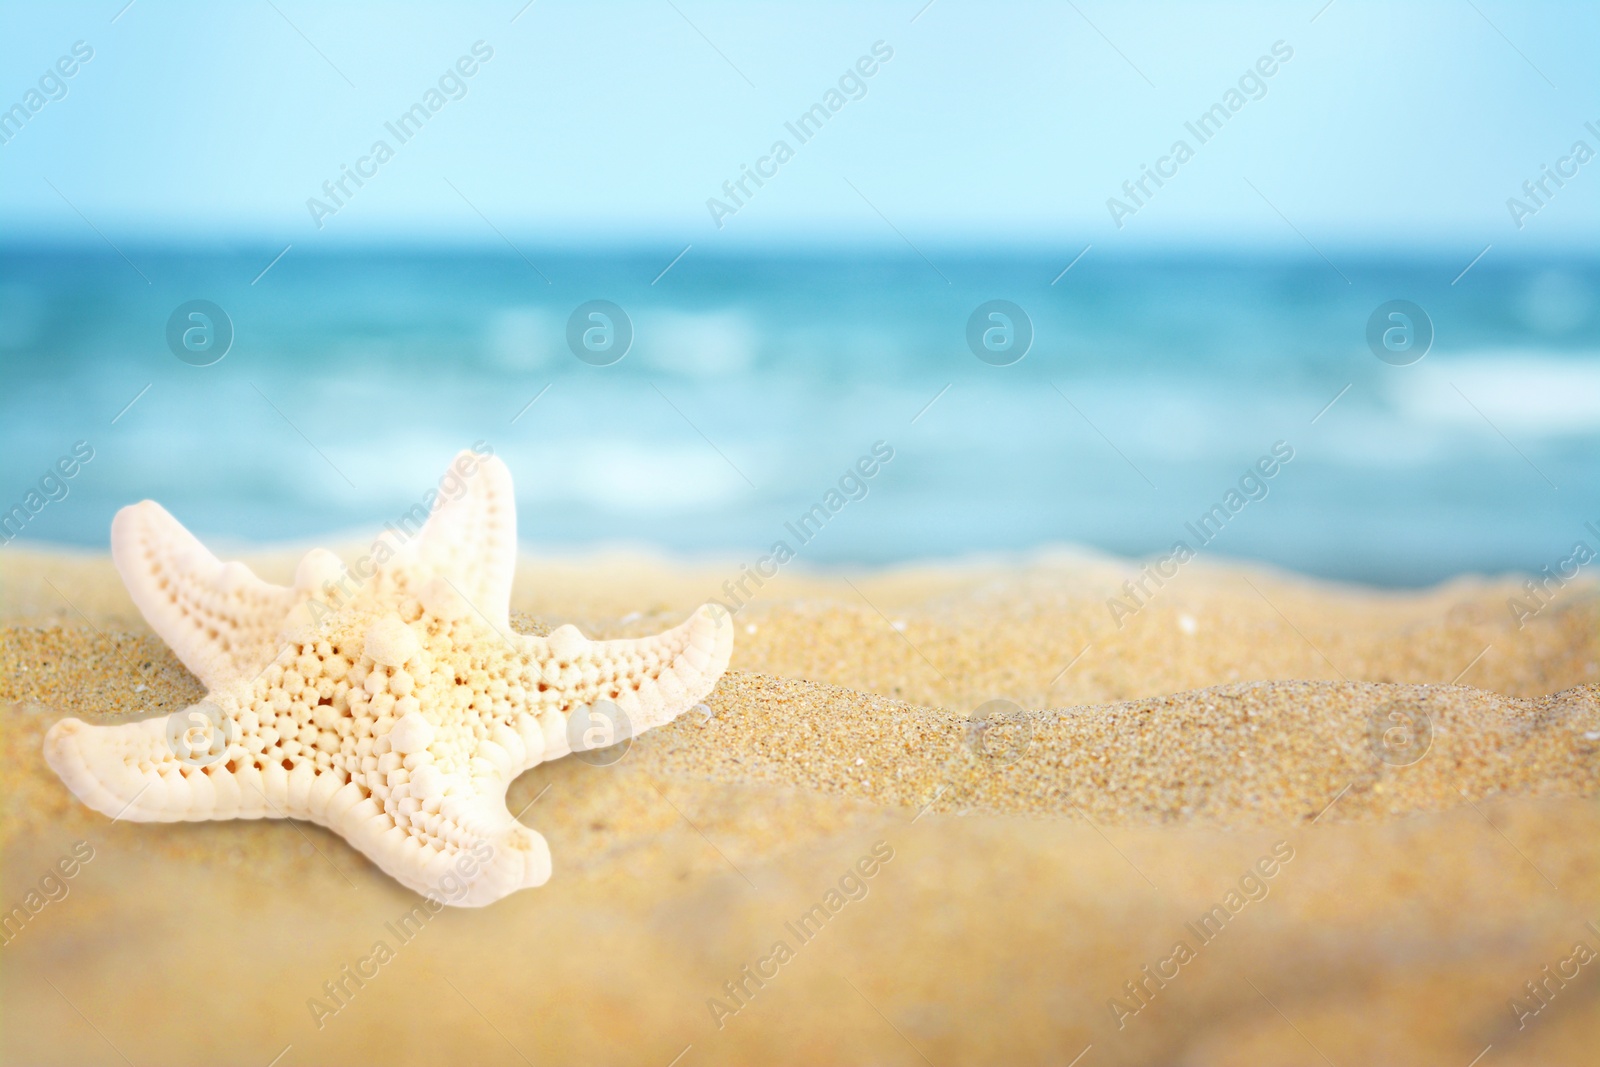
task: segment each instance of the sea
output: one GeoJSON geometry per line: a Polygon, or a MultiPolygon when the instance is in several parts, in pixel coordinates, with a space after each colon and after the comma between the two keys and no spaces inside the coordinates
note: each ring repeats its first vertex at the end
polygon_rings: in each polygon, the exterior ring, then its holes
{"type": "Polygon", "coordinates": [[[553,553],[641,545],[680,555],[752,558],[785,540],[801,566],[836,568],[1023,553],[1063,544],[1133,558],[1166,556],[1181,541],[1206,558],[1256,561],[1324,578],[1393,587],[1423,586],[1462,574],[1559,569],[1581,541],[1600,552],[1600,258],[1547,259],[1358,251],[1252,254],[882,248],[709,255],[694,247],[546,248],[508,242],[498,248],[375,247],[337,251],[274,247],[11,246],[0,249],[0,502],[17,540],[104,549],[115,509],[145,498],[157,500],[209,544],[286,543],[379,528],[422,501],[458,449],[493,450],[515,475],[522,542],[553,553]]]}

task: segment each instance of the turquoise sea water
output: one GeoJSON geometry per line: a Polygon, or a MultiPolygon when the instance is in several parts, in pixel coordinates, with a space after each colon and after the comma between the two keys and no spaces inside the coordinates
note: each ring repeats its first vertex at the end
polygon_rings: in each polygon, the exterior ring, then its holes
{"type": "Polygon", "coordinates": [[[639,542],[678,552],[761,553],[834,488],[848,501],[798,553],[807,564],[880,563],[1072,542],[1126,555],[1164,554],[1203,515],[1227,514],[1202,552],[1379,584],[1418,585],[1466,571],[1534,570],[1563,560],[1600,520],[1600,261],[1514,262],[1490,253],[1452,284],[1470,256],[1442,259],[1111,257],[1093,249],[1062,275],[1071,256],[853,253],[717,258],[666,248],[586,253],[383,250],[320,255],[270,248],[198,251],[125,247],[121,250],[13,248],[0,254],[0,510],[23,504],[25,539],[103,547],[115,508],[149,496],[206,539],[267,542],[377,526],[415,504],[455,451],[481,440],[511,464],[524,542],[556,547],[639,542]],[[1392,298],[1421,306],[1435,334],[1425,358],[1400,367],[1376,358],[1366,339],[1369,316],[1392,298]],[[1022,360],[1000,367],[976,358],[967,341],[973,309],[998,298],[1023,309],[1034,337],[1022,360]],[[625,357],[605,367],[578,359],[568,344],[568,318],[591,299],[623,308],[633,336],[625,357]],[[227,355],[206,367],[206,350],[175,357],[166,337],[173,310],[197,298],[222,308],[234,333],[227,355]],[[894,453],[871,477],[839,483],[879,441],[894,453]],[[94,452],[69,478],[50,475],[81,440],[94,452]],[[1293,452],[1269,477],[1251,473],[1275,448],[1293,452]]]}

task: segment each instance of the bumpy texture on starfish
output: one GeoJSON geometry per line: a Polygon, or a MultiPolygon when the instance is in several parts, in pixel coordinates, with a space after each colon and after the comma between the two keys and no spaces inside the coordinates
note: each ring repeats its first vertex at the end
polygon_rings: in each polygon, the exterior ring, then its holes
{"type": "Polygon", "coordinates": [[[372,553],[348,570],[330,551],[314,549],[301,560],[292,589],[265,583],[240,562],[221,563],[161,507],[149,500],[120,510],[112,525],[112,558],[142,615],[209,690],[206,700],[180,713],[127,724],[94,727],[72,717],[55,724],[45,740],[45,759],[80,801],[108,816],[144,821],[282,817],[308,819],[333,829],[403,885],[444,903],[478,907],[549,879],[552,864],[544,837],[515,821],[505,805],[506,788],[522,770],[576,750],[604,747],[670,721],[710,692],[730,660],[733,625],[725,610],[708,603],[675,629],[647,639],[593,642],[568,624],[541,638],[510,630],[509,603],[516,553],[514,502],[509,474],[501,460],[463,451],[441,481],[442,493],[374,541],[372,553]]]}

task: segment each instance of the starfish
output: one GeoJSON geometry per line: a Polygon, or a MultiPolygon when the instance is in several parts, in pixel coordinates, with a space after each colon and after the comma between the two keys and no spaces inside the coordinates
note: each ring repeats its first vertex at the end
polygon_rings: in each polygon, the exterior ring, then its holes
{"type": "Polygon", "coordinates": [[[146,822],[278,817],[309,820],[330,828],[406,887],[443,904],[482,906],[549,879],[552,864],[545,838],[510,815],[504,797],[511,780],[537,763],[614,744],[670,721],[710,693],[730,660],[733,625],[722,606],[706,603],[681,625],[650,638],[593,642],[567,624],[540,638],[510,630],[509,603],[516,557],[515,510],[510,474],[499,458],[462,451],[430,496],[372,543],[372,551],[348,568],[330,551],[314,548],[298,564],[292,588],[266,583],[239,562],[222,563],[160,506],[150,500],[121,509],[112,523],[112,560],[144,618],[209,690],[204,701],[171,715],[116,725],[90,725],[71,717],[52,726],[43,746],[48,763],[81,802],[108,816],[146,822]]]}

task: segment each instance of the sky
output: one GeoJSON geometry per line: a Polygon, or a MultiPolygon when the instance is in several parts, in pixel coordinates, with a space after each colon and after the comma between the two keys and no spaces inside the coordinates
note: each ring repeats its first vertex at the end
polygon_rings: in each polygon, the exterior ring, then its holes
{"type": "Polygon", "coordinates": [[[690,242],[707,252],[784,244],[1055,244],[1132,250],[1167,245],[1415,247],[1471,253],[1491,242],[1506,252],[1592,251],[1600,234],[1600,158],[1581,165],[1570,154],[1580,139],[1600,153],[1600,4],[1472,0],[1243,4],[978,3],[968,0],[786,5],[677,0],[401,5],[249,0],[226,4],[105,1],[0,6],[0,109],[43,101],[0,145],[0,241],[188,243],[241,241],[312,248],[378,242],[533,243],[690,242]],[[785,126],[833,91],[838,106],[804,142],[785,126]],[[1203,143],[1187,126],[1233,91],[1239,106],[1203,143]],[[403,142],[385,126],[440,87],[425,123],[403,142]],[[1561,165],[1572,175],[1530,202],[1522,185],[1561,165]],[[369,175],[334,198],[323,187],[356,166],[369,175]],[[749,167],[769,174],[733,197],[723,190],[749,167]],[[1125,190],[1148,166],[1168,171],[1163,184],[1125,190]],[[1171,153],[1181,139],[1193,153],[1180,163],[1171,153]]]}

